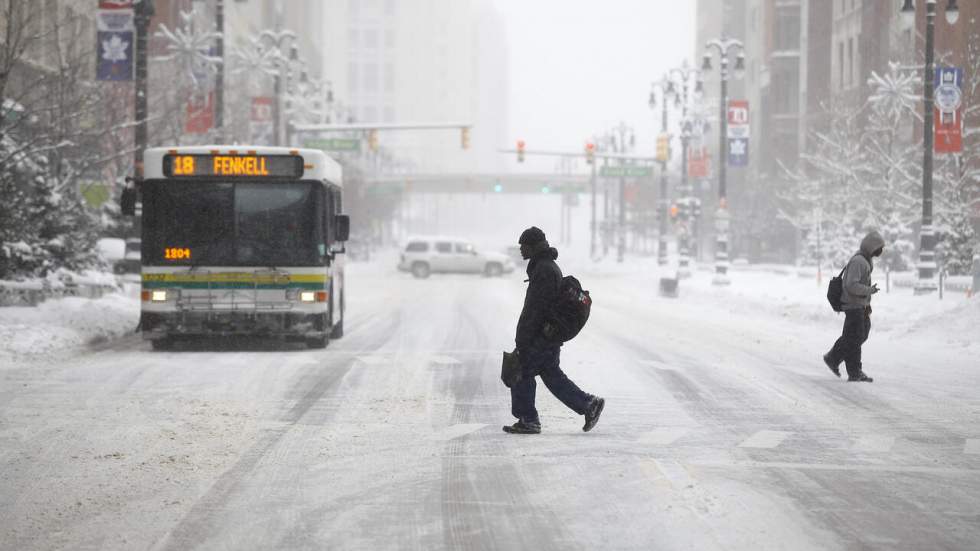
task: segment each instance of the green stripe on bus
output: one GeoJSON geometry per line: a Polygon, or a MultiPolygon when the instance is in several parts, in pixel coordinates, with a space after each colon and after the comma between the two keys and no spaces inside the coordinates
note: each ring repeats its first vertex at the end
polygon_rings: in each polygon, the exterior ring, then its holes
{"type": "Polygon", "coordinates": [[[325,283],[314,283],[294,282],[278,284],[272,283],[263,283],[257,284],[245,282],[191,282],[169,281],[142,281],[142,289],[161,289],[168,288],[191,289],[249,289],[270,290],[281,289],[326,290],[325,283]]]}

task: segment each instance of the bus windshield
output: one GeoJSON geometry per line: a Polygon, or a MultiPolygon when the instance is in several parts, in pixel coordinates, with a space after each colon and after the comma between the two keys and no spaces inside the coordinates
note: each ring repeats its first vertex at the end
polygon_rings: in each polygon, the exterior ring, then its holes
{"type": "Polygon", "coordinates": [[[143,186],[143,220],[144,228],[143,261],[147,265],[287,266],[317,265],[321,263],[323,254],[320,244],[324,241],[318,224],[316,183],[307,182],[287,183],[243,183],[165,181],[147,181],[143,186]]]}

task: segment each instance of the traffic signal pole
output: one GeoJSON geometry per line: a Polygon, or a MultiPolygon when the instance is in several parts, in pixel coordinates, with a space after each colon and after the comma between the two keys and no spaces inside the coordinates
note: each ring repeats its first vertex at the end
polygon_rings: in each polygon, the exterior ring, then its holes
{"type": "Polygon", "coordinates": [[[597,235],[597,221],[596,216],[597,212],[597,164],[595,159],[593,158],[591,165],[590,190],[591,190],[591,215],[590,226],[591,230],[590,247],[590,258],[596,259],[597,235]]]}

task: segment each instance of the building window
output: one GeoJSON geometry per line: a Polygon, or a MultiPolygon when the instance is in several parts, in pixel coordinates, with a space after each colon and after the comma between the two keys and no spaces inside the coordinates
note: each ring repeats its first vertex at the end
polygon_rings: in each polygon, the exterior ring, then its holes
{"type": "Polygon", "coordinates": [[[796,115],[799,110],[799,70],[797,58],[773,58],[772,65],[772,83],[770,87],[771,101],[774,115],[796,115]]]}
{"type": "Polygon", "coordinates": [[[838,89],[841,90],[844,88],[844,43],[840,42],[838,45],[838,89]]]}
{"type": "Polygon", "coordinates": [[[849,87],[853,86],[854,80],[854,72],[853,68],[854,62],[854,57],[853,46],[854,42],[853,37],[848,39],[847,54],[847,69],[846,76],[848,80],[846,84],[848,88],[849,87]]]}
{"type": "Polygon", "coordinates": [[[368,93],[376,93],[379,89],[380,82],[379,73],[379,66],[375,63],[366,63],[363,68],[363,90],[368,93]]]}
{"type": "Polygon", "coordinates": [[[801,34],[801,28],[799,8],[796,6],[785,6],[777,9],[775,32],[775,49],[778,51],[795,51],[799,50],[799,42],[801,34]]]}
{"type": "Polygon", "coordinates": [[[366,29],[363,33],[363,47],[366,49],[374,49],[378,48],[378,31],[375,29],[366,29]]]}

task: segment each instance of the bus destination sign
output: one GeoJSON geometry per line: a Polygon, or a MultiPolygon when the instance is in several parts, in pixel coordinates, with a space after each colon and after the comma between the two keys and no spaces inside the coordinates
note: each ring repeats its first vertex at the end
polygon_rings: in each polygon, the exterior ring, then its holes
{"type": "Polygon", "coordinates": [[[166,177],[181,178],[204,178],[227,177],[263,178],[301,178],[304,171],[304,162],[302,157],[297,155],[222,155],[200,154],[171,154],[165,156],[163,170],[166,177]]]}

